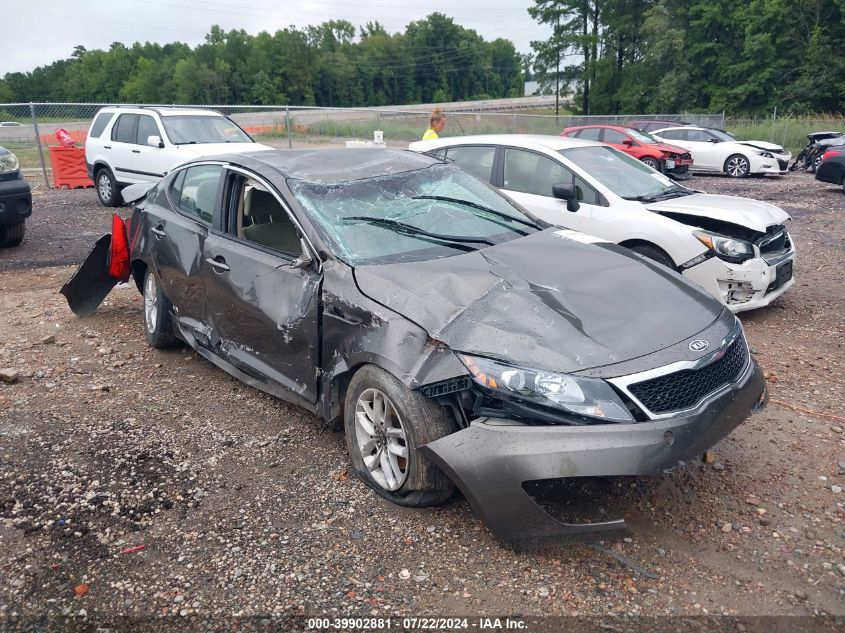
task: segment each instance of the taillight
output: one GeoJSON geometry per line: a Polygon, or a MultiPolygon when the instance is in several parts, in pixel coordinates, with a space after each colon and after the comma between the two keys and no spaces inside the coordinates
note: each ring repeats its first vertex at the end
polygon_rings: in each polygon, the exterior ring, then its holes
{"type": "Polygon", "coordinates": [[[831,157],[836,156],[842,154],[842,151],[834,150],[829,150],[824,153],[822,157],[822,161],[824,161],[831,157]]]}

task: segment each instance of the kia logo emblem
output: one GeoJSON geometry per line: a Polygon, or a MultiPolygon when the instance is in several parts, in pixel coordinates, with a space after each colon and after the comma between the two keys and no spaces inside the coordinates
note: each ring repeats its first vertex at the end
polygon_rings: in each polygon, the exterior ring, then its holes
{"type": "Polygon", "coordinates": [[[709,345],[708,341],[701,339],[697,339],[689,342],[689,349],[693,351],[702,351],[706,349],[709,345]]]}

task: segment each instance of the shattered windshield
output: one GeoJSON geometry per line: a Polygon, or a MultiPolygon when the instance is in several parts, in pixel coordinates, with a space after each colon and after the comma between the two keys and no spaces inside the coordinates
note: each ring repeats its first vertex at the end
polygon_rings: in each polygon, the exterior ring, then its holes
{"type": "Polygon", "coordinates": [[[290,179],[288,185],[323,237],[338,257],[351,265],[356,265],[418,261],[450,256],[515,239],[539,230],[533,219],[516,205],[476,178],[451,165],[434,164],[427,168],[356,181],[329,183],[316,183],[290,179]]]}
{"type": "Polygon", "coordinates": [[[675,184],[667,177],[651,169],[638,160],[613,148],[605,146],[589,146],[561,150],[560,154],[601,183],[621,198],[645,202],[651,202],[690,194],[692,191],[675,184]]]}
{"type": "Polygon", "coordinates": [[[237,125],[225,117],[221,116],[175,115],[162,117],[162,121],[169,139],[174,145],[189,144],[220,143],[251,143],[252,141],[237,125]]]}

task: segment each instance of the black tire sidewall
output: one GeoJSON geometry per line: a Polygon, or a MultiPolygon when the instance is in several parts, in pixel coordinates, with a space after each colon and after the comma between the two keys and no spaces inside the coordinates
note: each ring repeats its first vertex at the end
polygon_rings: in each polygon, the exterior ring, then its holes
{"type": "Polygon", "coordinates": [[[750,160],[745,156],[741,154],[732,154],[725,162],[725,172],[729,177],[734,178],[742,178],[750,176],[750,160]],[[746,164],[746,168],[744,173],[736,175],[731,175],[728,170],[728,166],[732,159],[737,158],[737,157],[742,158],[746,164]]]}
{"type": "Polygon", "coordinates": [[[174,338],[171,329],[169,309],[170,305],[169,302],[162,292],[160,280],[151,269],[147,269],[143,282],[143,295],[144,305],[143,324],[146,342],[152,347],[157,348],[161,348],[172,347],[174,338]],[[151,332],[147,322],[146,302],[147,284],[147,280],[150,275],[155,281],[156,303],[156,308],[157,316],[155,329],[151,332]]]}
{"type": "Polygon", "coordinates": [[[117,184],[113,175],[110,169],[106,167],[100,167],[95,174],[95,186],[98,198],[101,204],[108,207],[112,207],[119,206],[119,193],[117,189],[117,184]],[[111,186],[111,199],[107,201],[103,199],[100,191],[99,182],[103,176],[107,177],[111,186]]]}
{"type": "Polygon", "coordinates": [[[25,222],[19,222],[1,227],[0,228],[0,247],[15,247],[20,245],[25,235],[25,222]]]}
{"type": "Polygon", "coordinates": [[[633,251],[651,261],[662,265],[675,271],[675,264],[668,255],[657,246],[645,245],[637,245],[630,248],[633,251]]]}
{"type": "MultiPolygon", "coordinates": [[[[390,501],[403,505],[430,505],[426,503],[418,503],[415,499],[430,493],[431,484],[448,484],[450,496],[453,487],[450,480],[432,464],[423,458],[418,451],[419,447],[445,434],[431,428],[421,428],[422,425],[433,425],[426,411],[433,403],[422,403],[416,399],[425,397],[409,390],[389,372],[373,365],[366,365],[355,373],[347,391],[344,410],[344,429],[347,446],[354,471],[369,487],[390,501]],[[356,404],[360,395],[369,388],[380,389],[389,399],[400,416],[406,435],[406,443],[408,447],[408,474],[401,488],[395,491],[386,490],[374,480],[365,466],[357,444],[355,426],[355,416],[356,404]]],[[[437,500],[431,503],[443,502],[437,500]]]]}

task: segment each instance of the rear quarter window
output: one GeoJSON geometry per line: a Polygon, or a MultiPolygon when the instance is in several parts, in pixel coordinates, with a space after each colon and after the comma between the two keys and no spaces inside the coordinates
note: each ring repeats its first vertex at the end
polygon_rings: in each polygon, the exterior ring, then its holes
{"type": "Polygon", "coordinates": [[[114,113],[105,112],[97,115],[89,131],[89,137],[95,138],[99,138],[113,117],[114,113]]]}

